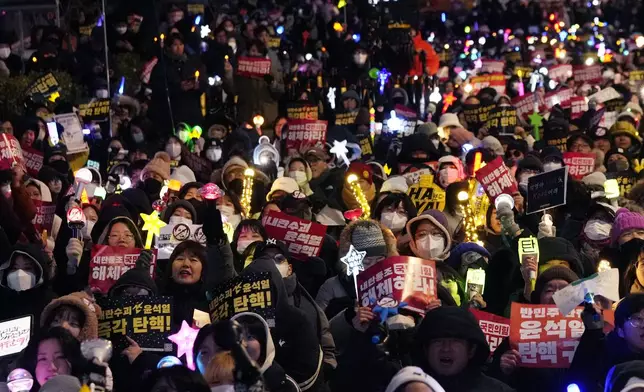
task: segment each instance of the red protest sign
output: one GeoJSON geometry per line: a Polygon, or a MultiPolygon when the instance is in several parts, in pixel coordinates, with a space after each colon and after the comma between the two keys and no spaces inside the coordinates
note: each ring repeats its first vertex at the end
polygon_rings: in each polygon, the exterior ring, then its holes
{"type": "Polygon", "coordinates": [[[582,65],[584,66],[576,66],[573,68],[574,80],[577,83],[582,83],[597,84],[601,83],[602,79],[602,65],[596,65],[588,66],[582,65]]]}
{"type": "Polygon", "coordinates": [[[589,174],[593,172],[595,164],[595,155],[591,153],[563,152],[563,159],[565,164],[568,168],[568,172],[572,177],[576,179],[580,179],[589,174]]]}
{"type": "Polygon", "coordinates": [[[14,164],[23,162],[22,150],[18,141],[14,136],[4,133],[0,139],[0,170],[4,170],[11,169],[14,164]]]}
{"type": "Polygon", "coordinates": [[[293,120],[288,120],[288,129],[286,137],[286,149],[298,149],[302,144],[306,145],[325,144],[328,122],[320,120],[295,119],[293,120]]]}
{"type": "Polygon", "coordinates": [[[496,90],[498,94],[506,94],[506,85],[505,76],[501,73],[495,73],[493,74],[478,76],[471,78],[471,84],[473,88],[472,94],[475,94],[483,88],[490,87],[496,90]]]}
{"type": "Polygon", "coordinates": [[[263,58],[243,57],[238,58],[238,66],[237,73],[242,76],[253,77],[262,77],[270,73],[271,63],[270,59],[263,58]]]}
{"type": "Polygon", "coordinates": [[[282,212],[274,211],[269,211],[262,220],[264,226],[269,237],[283,241],[288,245],[288,249],[290,253],[294,258],[303,260],[309,257],[314,257],[319,255],[321,250],[323,239],[326,233],[326,226],[289,215],[282,212]]]}
{"type": "Polygon", "coordinates": [[[497,73],[502,74],[504,70],[505,66],[505,61],[501,60],[482,59],[481,73],[487,72],[493,74],[497,73]]]}
{"type": "Polygon", "coordinates": [[[432,299],[437,299],[436,276],[436,269],[434,260],[426,260],[414,257],[400,256],[393,256],[383,260],[361,272],[357,277],[358,292],[361,306],[373,307],[377,304],[382,307],[394,307],[403,302],[407,303],[406,308],[423,314],[432,299]],[[376,301],[375,305],[372,300],[376,301]]]}
{"type": "Polygon", "coordinates": [[[574,96],[570,98],[571,112],[571,118],[572,120],[581,118],[584,113],[588,110],[588,105],[585,97],[574,96]]]}
{"type": "Polygon", "coordinates": [[[526,95],[512,99],[512,105],[516,108],[518,117],[522,117],[527,119],[528,115],[534,112],[535,106],[535,102],[538,102],[538,110],[545,108],[545,101],[540,96],[537,101],[535,94],[526,94],[526,95]]]}
{"type": "Polygon", "coordinates": [[[553,80],[555,80],[561,83],[566,81],[569,78],[573,76],[573,70],[572,65],[568,64],[561,64],[552,67],[548,69],[548,77],[553,80]]]}
{"type": "Polygon", "coordinates": [[[42,152],[36,149],[28,147],[22,149],[22,153],[24,158],[25,166],[27,171],[31,176],[36,177],[43,165],[44,157],[42,152]]]}
{"type": "Polygon", "coordinates": [[[470,312],[474,315],[478,322],[481,329],[485,335],[489,346],[491,355],[501,343],[505,337],[510,336],[510,319],[476,309],[470,308],[470,312]]]}
{"type": "Polygon", "coordinates": [[[475,177],[483,187],[493,204],[496,197],[503,193],[511,195],[518,191],[518,185],[501,157],[498,157],[487,164],[476,172],[475,177]]]}
{"type": "Polygon", "coordinates": [[[33,226],[38,233],[42,233],[45,229],[51,235],[52,231],[53,220],[56,208],[55,204],[51,202],[46,202],[39,200],[32,200],[35,206],[37,211],[35,216],[32,221],[33,226]]]}
{"type": "Polygon", "coordinates": [[[550,109],[558,104],[563,108],[571,108],[571,99],[573,94],[573,90],[569,88],[565,88],[555,91],[551,92],[545,95],[545,99],[546,107],[550,109]]]}
{"type": "MultiPolygon", "coordinates": [[[[513,302],[511,310],[510,344],[520,352],[520,362],[518,366],[536,368],[568,368],[572,361],[577,346],[585,328],[581,318],[582,307],[578,307],[568,315],[562,315],[556,305],[532,305],[513,302]]],[[[614,313],[610,311],[603,311],[604,318],[608,323],[607,328],[611,329],[614,322],[614,313]]]]}
{"type": "MultiPolygon", "coordinates": [[[[124,273],[130,269],[134,268],[139,255],[142,249],[134,248],[129,248],[113,247],[105,245],[94,245],[91,252],[89,286],[92,291],[107,294],[109,290],[124,273]]],[[[150,275],[154,280],[154,273],[156,265],[157,255],[157,250],[152,250],[153,256],[150,266],[150,275]]]]}

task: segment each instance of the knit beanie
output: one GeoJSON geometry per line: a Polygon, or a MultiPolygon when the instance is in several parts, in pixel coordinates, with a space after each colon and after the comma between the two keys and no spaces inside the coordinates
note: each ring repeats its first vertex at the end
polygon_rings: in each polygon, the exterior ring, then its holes
{"type": "Polygon", "coordinates": [[[81,389],[81,385],[78,378],[70,375],[58,375],[51,378],[40,388],[39,392],[77,392],[81,389]]]}
{"type": "Polygon", "coordinates": [[[505,154],[504,153],[503,147],[501,143],[496,137],[492,136],[487,136],[482,139],[482,147],[489,150],[493,151],[497,156],[501,156],[505,154]]]}
{"type": "Polygon", "coordinates": [[[164,180],[168,180],[170,177],[170,166],[171,158],[167,153],[163,151],[158,151],[155,155],[151,161],[146,165],[141,173],[142,177],[148,172],[157,174],[164,180]]]}
{"type": "Polygon", "coordinates": [[[641,139],[637,130],[631,122],[627,121],[617,121],[609,130],[611,137],[622,135],[626,135],[631,137],[635,141],[641,142],[641,139]]]}
{"type": "Polygon", "coordinates": [[[601,172],[592,172],[582,178],[581,182],[586,185],[597,185],[603,187],[607,179],[606,178],[605,174],[601,172]]]}
{"type": "Polygon", "coordinates": [[[604,392],[627,392],[644,388],[644,361],[640,360],[632,360],[613,366],[609,371],[606,377],[604,392]]]}
{"type": "Polygon", "coordinates": [[[381,228],[375,221],[365,220],[357,223],[351,235],[351,243],[357,251],[367,251],[366,257],[375,256],[382,256],[387,254],[387,248],[384,236],[381,228]]]}
{"type": "Polygon", "coordinates": [[[531,295],[531,300],[532,304],[539,304],[540,296],[545,287],[547,283],[555,279],[560,279],[565,281],[571,283],[579,279],[578,275],[573,272],[570,268],[562,266],[554,266],[549,268],[540,274],[539,275],[536,281],[535,288],[531,295]]]}
{"type": "Polygon", "coordinates": [[[616,213],[615,221],[614,221],[611,232],[611,242],[614,246],[621,235],[631,230],[641,229],[644,230],[644,215],[636,212],[632,212],[625,208],[620,208],[616,213]]]}
{"type": "Polygon", "coordinates": [[[391,381],[387,387],[385,392],[396,392],[406,385],[413,382],[418,382],[423,384],[430,388],[434,392],[445,392],[445,391],[436,380],[424,372],[421,368],[414,366],[409,366],[400,370],[391,380],[391,381]]]}
{"type": "Polygon", "coordinates": [[[380,191],[380,195],[386,192],[399,193],[406,193],[409,187],[405,178],[401,176],[394,176],[387,179],[382,185],[380,191]]]}
{"type": "Polygon", "coordinates": [[[521,172],[525,170],[530,170],[538,172],[543,172],[543,165],[541,161],[535,156],[531,155],[527,155],[517,163],[516,178],[518,179],[521,172]]]}
{"type": "Polygon", "coordinates": [[[429,122],[427,123],[419,124],[415,131],[415,133],[419,133],[424,134],[428,137],[430,137],[438,133],[438,127],[433,122],[429,122]]]}
{"type": "Polygon", "coordinates": [[[101,309],[87,293],[81,291],[69,294],[65,296],[52,300],[42,311],[40,319],[41,327],[47,327],[46,323],[51,323],[57,309],[61,306],[70,306],[78,309],[83,313],[85,320],[78,337],[78,341],[82,341],[98,338],[98,318],[101,314],[101,309]]]}

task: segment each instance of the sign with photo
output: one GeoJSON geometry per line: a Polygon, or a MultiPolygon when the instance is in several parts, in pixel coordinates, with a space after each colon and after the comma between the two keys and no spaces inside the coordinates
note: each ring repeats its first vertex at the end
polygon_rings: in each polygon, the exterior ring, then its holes
{"type": "Polygon", "coordinates": [[[528,182],[528,188],[526,200],[526,211],[528,215],[536,212],[566,204],[566,199],[568,172],[567,166],[562,168],[542,173],[529,177],[528,182]]]}
{"type": "Polygon", "coordinates": [[[320,254],[324,237],[326,233],[326,226],[289,215],[282,212],[270,210],[263,218],[262,222],[269,237],[282,241],[288,245],[288,250],[292,257],[305,261],[308,257],[315,257],[320,254]]]}
{"type": "MultiPolygon", "coordinates": [[[[124,273],[135,267],[137,260],[142,249],[134,248],[129,248],[113,247],[105,245],[92,245],[91,256],[89,267],[90,274],[88,283],[92,292],[97,292],[103,294],[107,294],[109,290],[124,273]]],[[[156,265],[157,255],[157,250],[152,250],[153,256],[149,269],[150,275],[154,280],[154,273],[156,265]]]]}
{"type": "Polygon", "coordinates": [[[270,273],[267,272],[252,274],[243,274],[227,281],[219,285],[212,291],[208,293],[210,299],[209,308],[211,322],[216,323],[217,321],[226,320],[237,314],[245,312],[251,312],[256,313],[263,317],[271,327],[275,327],[275,299],[271,290],[270,273]]]}
{"type": "Polygon", "coordinates": [[[84,136],[82,130],[82,126],[79,117],[74,113],[58,114],[54,116],[54,121],[61,124],[64,128],[63,135],[63,139],[67,148],[68,154],[81,152],[87,150],[88,147],[84,140],[84,136]]]}
{"type": "Polygon", "coordinates": [[[182,242],[188,240],[193,240],[205,246],[207,241],[201,225],[179,223],[172,225],[168,224],[160,229],[160,233],[158,237],[156,237],[156,247],[158,250],[158,257],[161,259],[168,259],[176,246],[182,242]]]}

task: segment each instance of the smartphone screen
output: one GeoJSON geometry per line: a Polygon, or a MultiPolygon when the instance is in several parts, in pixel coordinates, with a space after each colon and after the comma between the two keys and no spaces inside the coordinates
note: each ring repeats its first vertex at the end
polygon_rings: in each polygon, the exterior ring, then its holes
{"type": "Polygon", "coordinates": [[[59,142],[58,130],[55,122],[48,122],[47,125],[48,133],[51,144],[53,146],[57,145],[59,142]]]}

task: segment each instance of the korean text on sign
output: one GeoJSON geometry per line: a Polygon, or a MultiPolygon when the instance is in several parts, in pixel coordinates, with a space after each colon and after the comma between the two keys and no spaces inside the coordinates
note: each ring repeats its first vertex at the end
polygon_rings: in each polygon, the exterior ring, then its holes
{"type": "Polygon", "coordinates": [[[271,60],[269,59],[262,58],[240,57],[238,60],[238,74],[244,76],[261,77],[270,73],[271,65],[271,60]]]}
{"type": "Polygon", "coordinates": [[[135,340],[144,351],[172,351],[172,344],[166,340],[172,328],[172,297],[138,296],[124,296],[122,297],[102,297],[97,301],[103,311],[99,317],[98,336],[116,342],[117,349],[126,342],[123,338],[127,336],[135,340]]]}
{"type": "Polygon", "coordinates": [[[81,104],[79,107],[79,115],[85,119],[93,119],[106,118],[110,111],[110,99],[100,99],[98,100],[93,100],[87,103],[81,104]]]}
{"type": "Polygon", "coordinates": [[[318,107],[311,105],[291,105],[287,107],[287,117],[290,121],[291,119],[295,120],[305,119],[308,120],[318,120],[318,107]]]}
{"type": "Polygon", "coordinates": [[[55,204],[51,202],[46,202],[39,200],[32,200],[36,208],[36,214],[33,219],[32,223],[36,232],[41,233],[46,229],[48,233],[52,233],[52,229],[54,216],[56,208],[55,204]]]}
{"type": "MultiPolygon", "coordinates": [[[[94,245],[92,248],[89,269],[90,269],[89,286],[92,291],[107,294],[109,290],[123,274],[134,267],[142,249],[134,248],[126,248],[112,247],[104,245],[94,245]]],[[[154,271],[156,266],[157,250],[153,250],[153,259],[150,266],[150,276],[154,279],[154,271]]]]}
{"type": "Polygon", "coordinates": [[[27,90],[27,95],[40,94],[47,95],[58,90],[59,84],[55,77],[52,73],[48,73],[38,78],[27,90]]]}
{"type": "Polygon", "coordinates": [[[354,124],[358,113],[358,111],[352,111],[354,112],[337,113],[336,115],[335,124],[338,125],[350,125],[354,124]]]}
{"type": "Polygon", "coordinates": [[[296,258],[301,259],[318,256],[321,250],[323,239],[326,233],[326,226],[316,223],[294,217],[278,211],[270,211],[262,220],[264,226],[269,237],[285,242],[291,255],[296,258]]]}
{"type": "Polygon", "coordinates": [[[595,164],[595,155],[591,153],[564,152],[563,155],[564,164],[568,167],[568,171],[571,176],[576,179],[580,179],[589,174],[593,172],[595,164]]]}
{"type": "Polygon", "coordinates": [[[19,143],[16,138],[12,135],[3,133],[0,139],[0,170],[4,170],[11,169],[13,165],[18,163],[22,163],[23,161],[22,151],[19,143]]]}
{"type": "Polygon", "coordinates": [[[319,143],[324,144],[326,137],[328,121],[301,119],[297,120],[288,120],[288,131],[286,137],[286,149],[297,149],[302,145],[314,145],[319,143]]]}
{"type": "Polygon", "coordinates": [[[407,302],[407,309],[423,313],[431,300],[436,298],[436,270],[434,261],[412,257],[400,256],[394,256],[386,259],[376,264],[359,274],[357,280],[360,305],[372,307],[377,304],[390,303],[391,300],[396,301],[395,306],[402,302],[407,302]]]}
{"type": "Polygon", "coordinates": [[[0,321],[0,358],[4,356],[15,354],[20,352],[26,348],[30,340],[32,325],[32,315],[22,317],[9,320],[0,321]]]}
{"type": "Polygon", "coordinates": [[[593,65],[591,66],[575,66],[573,71],[574,77],[574,81],[577,83],[588,83],[593,84],[602,82],[602,65],[593,65]]]}
{"type": "Polygon", "coordinates": [[[490,352],[493,353],[503,340],[510,335],[510,319],[476,309],[470,308],[470,312],[474,315],[477,320],[482,331],[485,335],[490,348],[490,352]]]}
{"type": "Polygon", "coordinates": [[[518,185],[500,156],[496,158],[485,166],[478,170],[476,174],[476,178],[483,187],[492,202],[501,194],[505,193],[511,195],[518,191],[518,185]]]}
{"type": "Polygon", "coordinates": [[[43,165],[44,156],[42,152],[36,149],[28,147],[22,149],[22,152],[27,172],[33,177],[36,177],[43,165]]]}
{"type": "MultiPolygon", "coordinates": [[[[434,176],[431,174],[421,174],[417,181],[409,186],[407,193],[417,209],[419,213],[431,209],[443,210],[445,205],[445,191],[438,185],[434,183],[434,176]]],[[[408,178],[406,182],[410,183],[408,178]]]]}
{"type": "Polygon", "coordinates": [[[234,278],[217,286],[211,293],[209,308],[211,322],[214,323],[221,320],[226,320],[237,314],[245,312],[253,312],[259,314],[266,319],[269,324],[274,326],[275,306],[268,271],[256,274],[245,274],[234,278]]]}

